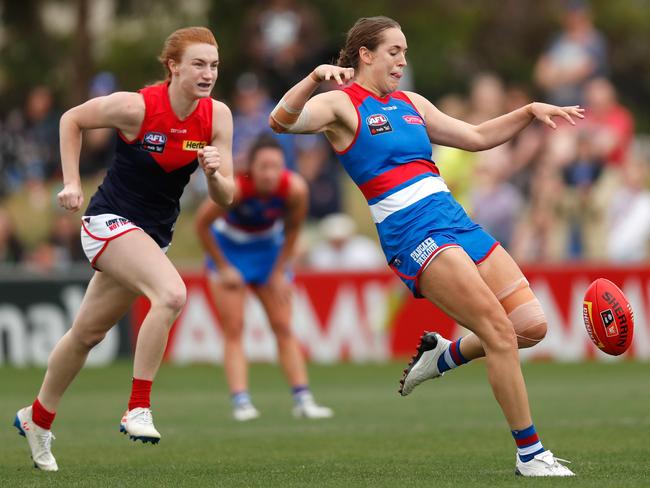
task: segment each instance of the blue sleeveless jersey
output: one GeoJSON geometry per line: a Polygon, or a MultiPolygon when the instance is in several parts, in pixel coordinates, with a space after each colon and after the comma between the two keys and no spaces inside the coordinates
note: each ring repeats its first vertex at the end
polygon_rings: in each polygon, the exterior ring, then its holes
{"type": "Polygon", "coordinates": [[[179,120],[171,108],[167,90],[168,84],[164,83],[143,88],[140,92],[145,102],[145,116],[139,132],[134,140],[129,141],[120,132],[117,141],[115,159],[102,183],[88,205],[85,215],[115,214],[128,219],[146,232],[163,248],[170,244],[175,223],[180,211],[180,198],[187,183],[198,165],[197,150],[209,144],[212,138],[212,123],[213,103],[210,97],[200,99],[197,107],[185,120],[179,120]]]}
{"type": "Polygon", "coordinates": [[[336,152],[345,169],[365,196],[378,232],[382,248],[390,265],[417,296],[417,281],[422,271],[439,250],[450,246],[463,247],[477,263],[492,249],[495,241],[467,216],[463,208],[454,200],[431,157],[432,149],[423,118],[406,94],[398,90],[384,97],[377,96],[355,83],[343,90],[348,95],[356,110],[358,122],[355,137],[348,148],[336,152]]]}
{"type": "Polygon", "coordinates": [[[422,222],[421,215],[427,212],[433,194],[449,191],[431,158],[432,146],[427,134],[424,120],[406,95],[398,91],[382,98],[378,97],[356,83],[344,89],[356,108],[358,119],[357,133],[350,146],[338,154],[343,166],[367,199],[373,219],[377,227],[382,247],[390,262],[409,235],[416,236],[420,234],[422,222]]]}
{"type": "Polygon", "coordinates": [[[271,196],[260,196],[254,186],[252,179],[247,175],[240,175],[236,178],[239,191],[238,203],[230,209],[225,218],[229,224],[244,231],[248,231],[253,235],[257,232],[266,230],[272,227],[284,217],[290,178],[290,172],[285,170],[281,176],[278,187],[271,196]]]}

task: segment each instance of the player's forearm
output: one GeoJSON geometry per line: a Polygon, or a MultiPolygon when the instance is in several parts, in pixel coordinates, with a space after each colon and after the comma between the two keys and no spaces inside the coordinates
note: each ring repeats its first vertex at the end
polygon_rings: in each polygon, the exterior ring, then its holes
{"type": "Polygon", "coordinates": [[[223,253],[214,240],[210,231],[209,226],[200,226],[197,230],[200,242],[205,252],[216,264],[217,268],[221,268],[226,266],[229,264],[223,253]]]}
{"type": "Polygon", "coordinates": [[[274,266],[274,270],[280,271],[285,269],[289,265],[291,264],[295,256],[295,250],[297,246],[298,236],[298,229],[285,231],[285,241],[274,266]]]}
{"type": "Polygon", "coordinates": [[[269,118],[269,123],[272,129],[276,132],[292,132],[292,129],[296,124],[306,103],[309,100],[320,83],[317,79],[315,75],[312,73],[306,77],[294,86],[285,94],[272,111],[269,118]]]}
{"type": "Polygon", "coordinates": [[[475,130],[478,136],[478,142],[475,150],[481,151],[489,149],[504,143],[509,140],[528,126],[534,118],[531,109],[532,103],[499,117],[487,121],[477,126],[475,130]]]}
{"type": "Polygon", "coordinates": [[[207,178],[208,186],[208,192],[212,200],[223,207],[227,207],[232,204],[234,196],[234,189],[235,187],[233,177],[225,177],[218,172],[215,173],[215,174],[207,178]]]}
{"type": "Polygon", "coordinates": [[[64,185],[71,184],[80,184],[79,162],[82,140],[82,131],[76,122],[70,117],[69,113],[65,113],[60,120],[60,152],[64,185]]]}

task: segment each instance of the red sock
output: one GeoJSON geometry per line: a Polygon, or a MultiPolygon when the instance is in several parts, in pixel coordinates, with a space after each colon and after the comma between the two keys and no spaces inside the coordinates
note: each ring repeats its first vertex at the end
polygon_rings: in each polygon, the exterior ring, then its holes
{"type": "Polygon", "coordinates": [[[35,424],[44,429],[50,430],[56,414],[55,412],[50,412],[46,410],[37,398],[32,405],[32,420],[35,424]]]}
{"type": "Polygon", "coordinates": [[[133,378],[132,383],[132,390],[130,399],[128,405],[128,409],[129,411],[135,408],[150,408],[150,394],[152,385],[152,381],[133,378]]]}

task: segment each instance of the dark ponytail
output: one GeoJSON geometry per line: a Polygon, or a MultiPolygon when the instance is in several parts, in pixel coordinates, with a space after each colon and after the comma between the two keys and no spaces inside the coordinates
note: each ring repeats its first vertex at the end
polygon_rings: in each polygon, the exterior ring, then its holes
{"type": "Polygon", "coordinates": [[[359,63],[359,48],[364,47],[373,52],[381,42],[383,37],[382,32],[387,29],[394,28],[401,29],[401,25],[389,17],[381,16],[376,17],[360,18],[356,22],[348,32],[346,38],[345,46],[340,50],[337,65],[343,67],[351,67],[358,71],[359,63]]]}

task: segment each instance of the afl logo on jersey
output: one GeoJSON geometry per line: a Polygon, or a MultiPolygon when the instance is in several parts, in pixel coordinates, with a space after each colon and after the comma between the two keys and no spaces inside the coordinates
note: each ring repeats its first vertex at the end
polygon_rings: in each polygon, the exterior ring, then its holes
{"type": "Polygon", "coordinates": [[[167,139],[166,135],[158,132],[146,132],[143,138],[142,147],[145,151],[154,152],[162,153],[164,149],[167,139]]]}
{"type": "Polygon", "coordinates": [[[366,117],[366,122],[369,128],[371,135],[375,135],[383,133],[392,131],[393,130],[387,117],[383,114],[374,114],[366,117]]]}

